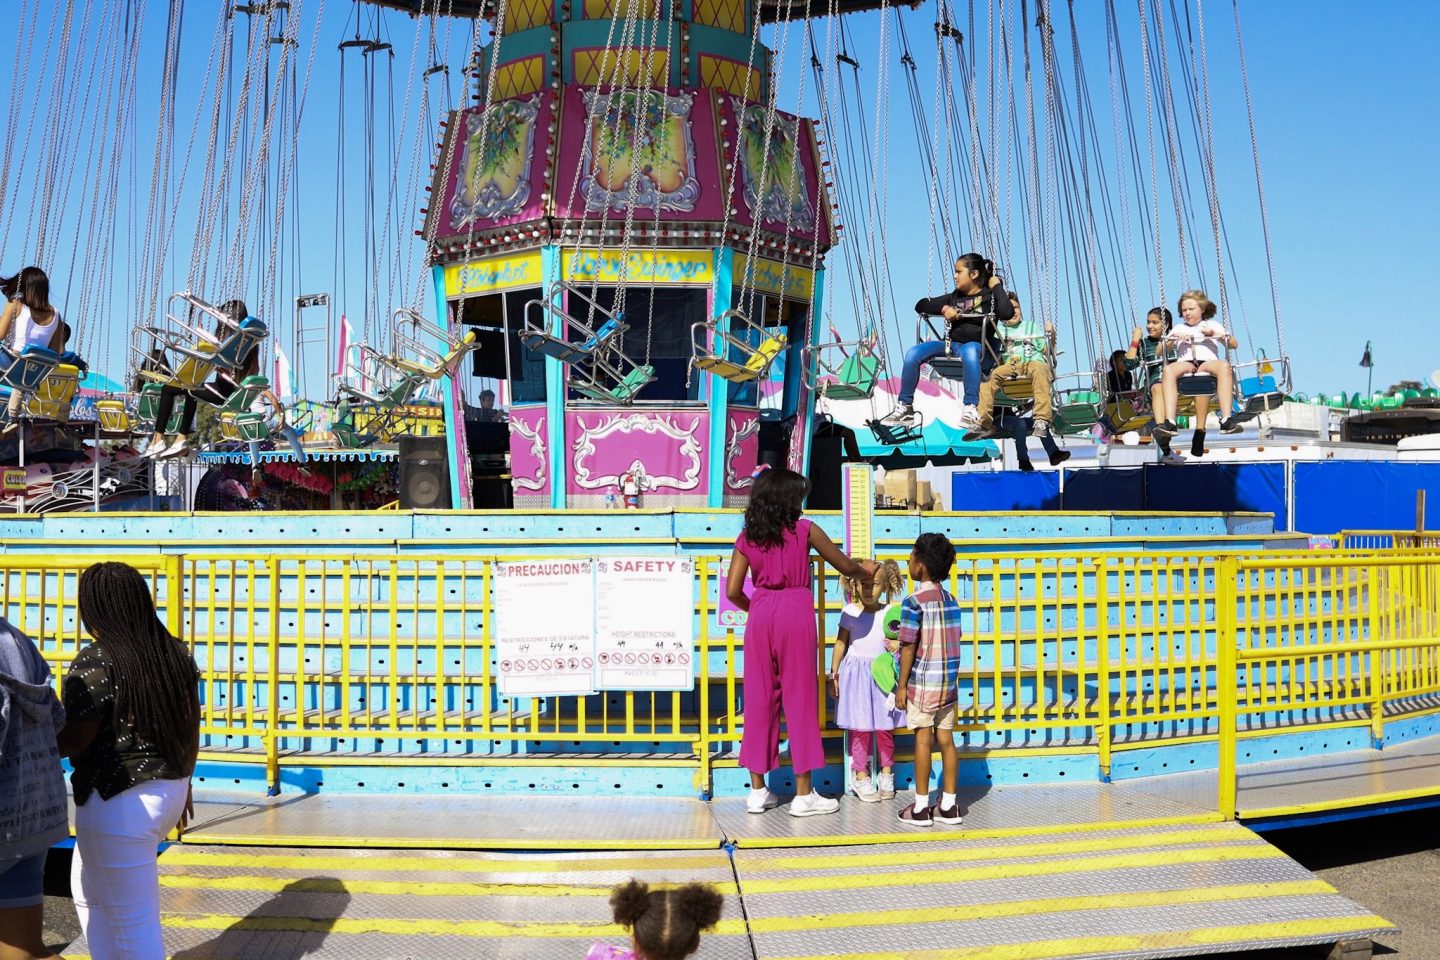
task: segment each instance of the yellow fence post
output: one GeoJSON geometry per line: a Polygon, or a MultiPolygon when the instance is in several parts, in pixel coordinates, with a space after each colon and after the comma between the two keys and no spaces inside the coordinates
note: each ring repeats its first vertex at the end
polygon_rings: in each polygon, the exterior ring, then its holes
{"type": "MultiPolygon", "coordinates": [[[[1100,777],[1102,781],[1109,782],[1111,778],[1112,754],[1112,715],[1110,661],[1109,596],[1108,578],[1111,565],[1103,558],[1097,558],[1094,562],[1095,573],[1097,666],[1096,671],[1098,718],[1096,734],[1100,777]]],[[[1083,676],[1081,693],[1083,697],[1083,676]]]]}
{"type": "Polygon", "coordinates": [[[167,582],[166,603],[167,628],[173,637],[183,637],[184,617],[184,577],[183,568],[184,556],[179,554],[165,557],[165,573],[167,582]]]}
{"type": "MultiPolygon", "coordinates": [[[[699,584],[699,611],[700,625],[697,655],[699,659],[697,702],[698,736],[696,745],[698,764],[695,776],[695,786],[703,799],[713,798],[713,787],[711,765],[711,730],[709,677],[710,637],[710,607],[708,595],[710,573],[712,565],[710,558],[701,557],[696,561],[699,584]]],[[[718,590],[723,591],[726,587],[718,582],[718,563],[716,573],[718,590]]]]}
{"type": "MultiPolygon", "coordinates": [[[[1385,721],[1386,664],[1394,661],[1395,655],[1379,650],[1371,650],[1366,677],[1369,686],[1368,701],[1370,736],[1372,749],[1383,750],[1385,721]]],[[[1390,596],[1392,573],[1398,569],[1391,566],[1382,567],[1372,563],[1368,568],[1367,585],[1368,633],[1365,639],[1372,643],[1387,639],[1384,628],[1385,600],[1390,596]],[[1382,575],[1386,582],[1382,585],[1382,575]]]]}
{"type": "Polygon", "coordinates": [[[281,614],[280,601],[280,560],[272,555],[266,561],[269,582],[267,656],[267,681],[269,700],[267,707],[264,741],[268,791],[271,796],[278,795],[280,791],[279,759],[278,755],[279,731],[279,641],[281,614]]]}
{"type": "Polygon", "coordinates": [[[1237,814],[1237,750],[1239,679],[1237,666],[1238,630],[1237,606],[1238,598],[1237,582],[1242,573],[1238,560],[1232,556],[1221,559],[1217,569],[1216,598],[1217,612],[1216,648],[1217,652],[1216,689],[1218,712],[1218,809],[1223,820],[1234,820],[1237,814]]]}

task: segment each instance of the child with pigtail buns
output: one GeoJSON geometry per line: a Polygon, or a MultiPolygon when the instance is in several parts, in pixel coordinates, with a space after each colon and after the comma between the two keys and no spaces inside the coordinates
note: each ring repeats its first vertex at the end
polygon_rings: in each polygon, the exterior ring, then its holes
{"type": "Polygon", "coordinates": [[[835,720],[838,727],[848,730],[852,790],[861,801],[873,802],[894,797],[894,730],[905,725],[905,712],[894,708],[895,658],[898,648],[898,604],[894,603],[904,592],[904,581],[897,562],[887,561],[879,565],[871,584],[843,576],[840,581],[848,603],[842,610],[838,633],[834,644],[830,676],[831,690],[837,701],[835,720]],[[873,733],[878,745],[880,773],[874,780],[870,774],[870,739],[873,733]],[[888,676],[888,687],[881,681],[888,676]]]}
{"type": "Polygon", "coordinates": [[[614,922],[632,930],[632,941],[629,949],[602,943],[593,944],[584,960],[682,960],[698,950],[701,931],[712,928],[719,920],[723,905],[722,895],[712,887],[702,883],[691,883],[673,889],[652,891],[643,882],[632,880],[613,888],[610,899],[614,922]]]}

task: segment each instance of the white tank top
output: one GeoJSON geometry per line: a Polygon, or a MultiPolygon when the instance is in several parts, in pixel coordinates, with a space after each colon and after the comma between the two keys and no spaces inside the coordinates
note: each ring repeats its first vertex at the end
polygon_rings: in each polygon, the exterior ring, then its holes
{"type": "Polygon", "coordinates": [[[55,331],[61,320],[58,311],[53,311],[51,321],[43,325],[36,322],[29,307],[21,303],[20,309],[13,326],[12,335],[12,351],[17,355],[30,346],[38,346],[49,349],[55,331]]]}

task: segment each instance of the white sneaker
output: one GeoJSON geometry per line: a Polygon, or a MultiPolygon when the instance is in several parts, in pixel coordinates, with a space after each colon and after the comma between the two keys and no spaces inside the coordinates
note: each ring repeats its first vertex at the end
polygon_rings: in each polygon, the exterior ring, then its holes
{"type": "Polygon", "coordinates": [[[1183,464],[1187,462],[1186,458],[1178,453],[1172,452],[1161,457],[1160,462],[1170,464],[1183,464]]]}
{"type": "Polygon", "coordinates": [[[178,440],[154,455],[154,459],[159,460],[166,460],[184,456],[188,451],[188,442],[178,440]]]}
{"type": "Polygon", "coordinates": [[[976,406],[968,405],[962,405],[959,417],[959,426],[967,430],[971,430],[978,429],[982,423],[976,406]]]}
{"type": "Polygon", "coordinates": [[[893,799],[896,794],[894,777],[893,773],[888,774],[881,772],[878,776],[878,794],[881,799],[893,799]]]}
{"type": "Polygon", "coordinates": [[[898,426],[912,424],[917,418],[912,405],[901,403],[889,414],[880,421],[884,425],[898,426]]]}
{"type": "Polygon", "coordinates": [[[762,792],[752,790],[747,800],[746,807],[748,814],[762,814],[768,810],[777,807],[780,803],[780,798],[768,789],[762,792]]]}
{"type": "Polygon", "coordinates": [[[870,777],[854,778],[852,782],[852,790],[857,798],[864,802],[878,802],[881,798],[874,778],[870,777]]]}
{"type": "Polygon", "coordinates": [[[803,817],[834,813],[838,811],[840,805],[838,800],[824,797],[812,791],[809,795],[795,797],[791,803],[789,812],[792,817],[803,817]]]}
{"type": "Polygon", "coordinates": [[[1037,419],[1033,421],[1030,432],[1030,436],[1038,438],[1049,436],[1051,432],[1051,428],[1049,422],[1041,419],[1037,419]]]}

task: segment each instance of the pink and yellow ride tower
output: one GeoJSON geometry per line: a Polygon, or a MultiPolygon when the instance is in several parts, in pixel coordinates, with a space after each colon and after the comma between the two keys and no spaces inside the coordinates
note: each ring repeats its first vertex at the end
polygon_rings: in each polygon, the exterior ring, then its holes
{"type": "MultiPolygon", "coordinates": [[[[612,503],[624,479],[641,487],[644,507],[741,506],[759,460],[806,469],[813,407],[802,364],[802,349],[818,340],[824,256],[837,237],[815,122],[770,108],[770,55],[754,32],[777,11],[740,0],[560,0],[507,0],[501,17],[489,5],[477,12],[497,23],[495,39],[475,65],[476,105],[451,116],[436,168],[424,233],[435,257],[434,279],[439,308],[453,325],[477,331],[481,342],[473,367],[457,375],[494,378],[507,408],[511,481],[516,509],[597,508],[612,503]]],[[[454,443],[452,503],[471,506],[462,406],[450,397],[446,424],[454,443]]]]}

